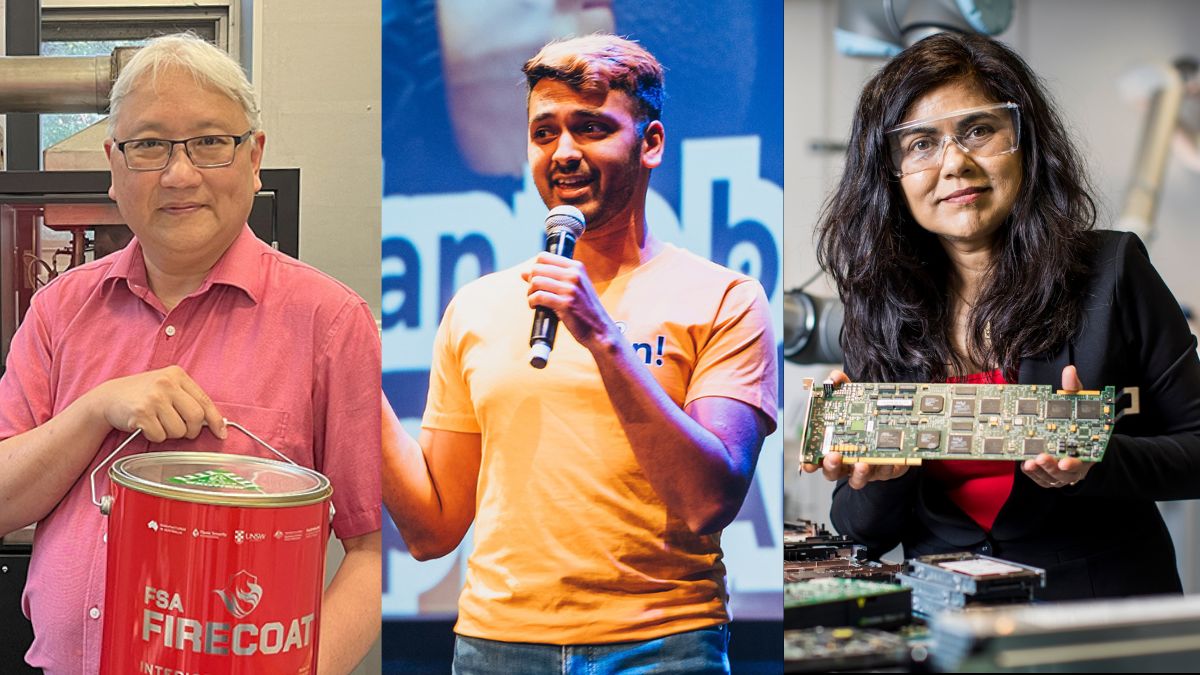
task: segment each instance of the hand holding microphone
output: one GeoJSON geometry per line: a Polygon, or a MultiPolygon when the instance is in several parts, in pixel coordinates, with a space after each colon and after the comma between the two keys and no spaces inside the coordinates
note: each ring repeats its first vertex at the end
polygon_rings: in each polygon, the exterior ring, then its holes
{"type": "MultiPolygon", "coordinates": [[[[576,241],[585,229],[585,218],[578,208],[563,204],[551,210],[545,219],[546,241],[546,254],[539,255],[532,269],[522,276],[531,284],[528,297],[530,304],[535,310],[530,339],[530,364],[538,369],[546,367],[555,338],[560,313],[576,311],[580,303],[600,307],[580,263],[571,261],[576,241]]],[[[577,334],[576,339],[582,340],[582,336],[577,334]]],[[[572,328],[569,319],[568,328],[572,328]]]]}

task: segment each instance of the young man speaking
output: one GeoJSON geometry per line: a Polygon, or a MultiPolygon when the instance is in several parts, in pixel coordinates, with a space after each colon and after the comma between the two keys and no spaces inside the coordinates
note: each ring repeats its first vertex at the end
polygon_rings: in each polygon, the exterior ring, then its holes
{"type": "Polygon", "coordinates": [[[736,515],[750,485],[762,441],[776,426],[776,369],[768,303],[759,283],[654,238],[644,215],[650,172],[663,160],[663,67],[639,44],[607,34],[551,43],[527,63],[529,165],[546,206],[574,205],[587,219],[572,260],[546,252],[527,264],[481,278],[461,289],[446,310],[435,341],[429,396],[419,441],[408,436],[385,410],[384,498],[413,555],[423,559],[452,552],[474,521],[475,543],[459,608],[456,673],[618,672],[651,665],[657,673],[727,673],[727,593],[718,534],[736,515]],[[545,369],[530,368],[528,326],[538,305],[554,312],[563,326],[545,369]]]}

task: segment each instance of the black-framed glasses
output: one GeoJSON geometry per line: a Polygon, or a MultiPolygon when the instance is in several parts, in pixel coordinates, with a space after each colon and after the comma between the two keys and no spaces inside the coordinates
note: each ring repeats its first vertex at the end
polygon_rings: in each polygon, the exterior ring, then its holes
{"type": "Polygon", "coordinates": [[[239,136],[228,134],[206,135],[179,140],[152,138],[140,138],[117,142],[115,145],[125,158],[127,168],[134,171],[155,171],[164,169],[168,166],[175,146],[182,144],[189,159],[196,168],[216,168],[230,165],[234,160],[238,146],[253,135],[254,128],[239,136]]]}

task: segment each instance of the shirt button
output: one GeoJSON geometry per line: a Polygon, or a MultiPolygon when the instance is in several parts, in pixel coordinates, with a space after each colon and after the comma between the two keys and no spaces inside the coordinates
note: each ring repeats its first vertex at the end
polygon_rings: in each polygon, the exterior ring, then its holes
{"type": "Polygon", "coordinates": [[[176,328],[172,325],[168,325],[165,330],[165,334],[169,337],[173,337],[176,333],[176,328]]]}
{"type": "Polygon", "coordinates": [[[101,615],[101,612],[98,607],[92,607],[89,611],[90,618],[95,619],[99,619],[101,615]]]}
{"type": "Polygon", "coordinates": [[[107,544],[107,533],[104,533],[102,537],[103,543],[107,544]]]}

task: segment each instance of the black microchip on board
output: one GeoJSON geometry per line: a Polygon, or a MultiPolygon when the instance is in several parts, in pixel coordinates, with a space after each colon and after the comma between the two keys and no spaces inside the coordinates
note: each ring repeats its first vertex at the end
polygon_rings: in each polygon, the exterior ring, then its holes
{"type": "Polygon", "coordinates": [[[952,453],[969,454],[972,449],[973,436],[967,435],[951,434],[949,438],[948,451],[952,453]]]}
{"type": "Polygon", "coordinates": [[[876,443],[876,447],[882,449],[899,449],[902,447],[903,435],[903,431],[893,430],[880,430],[877,435],[876,443]]]}
{"type": "Polygon", "coordinates": [[[1024,454],[1028,456],[1036,456],[1046,451],[1046,443],[1045,439],[1039,438],[1028,438],[1024,440],[1023,449],[1024,454]]]}
{"type": "Polygon", "coordinates": [[[985,438],[983,444],[983,449],[985,454],[1003,454],[1005,447],[1005,439],[1001,438],[985,438]]]}
{"type": "Polygon", "coordinates": [[[1069,419],[1071,416],[1071,402],[1067,400],[1049,400],[1047,404],[1046,418],[1051,419],[1069,419]]]}
{"type": "Polygon", "coordinates": [[[1102,409],[1103,405],[1101,401],[1081,400],[1076,402],[1077,416],[1078,419],[1099,419],[1103,416],[1102,409]]]}
{"type": "Polygon", "coordinates": [[[1000,415],[1002,408],[1002,401],[998,398],[986,398],[980,400],[980,413],[987,415],[1000,415]]]}
{"type": "Polygon", "coordinates": [[[941,433],[937,430],[923,431],[918,433],[917,440],[917,447],[921,449],[937,449],[940,445],[940,439],[941,433]]]}
{"type": "Polygon", "coordinates": [[[975,403],[974,399],[956,399],[952,399],[951,416],[958,417],[973,417],[975,414],[975,403]]]}
{"type": "Polygon", "coordinates": [[[957,432],[971,432],[974,428],[974,423],[970,421],[951,421],[951,430],[957,432]]]}
{"type": "Polygon", "coordinates": [[[975,396],[978,387],[971,385],[958,385],[960,386],[955,386],[953,390],[955,395],[962,395],[975,396]]]}
{"type": "Polygon", "coordinates": [[[920,398],[919,408],[921,413],[938,413],[942,411],[944,407],[944,397],[940,395],[925,395],[920,398]]]}
{"type": "Polygon", "coordinates": [[[1017,414],[1024,415],[1037,415],[1039,410],[1038,400],[1036,399],[1019,399],[1017,403],[1017,414]]]}

